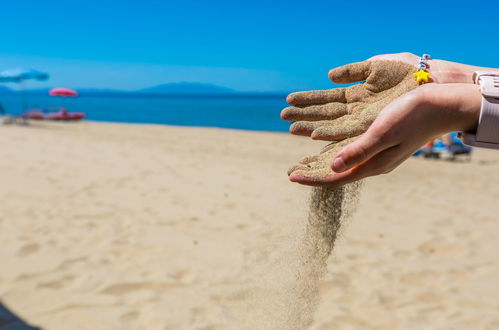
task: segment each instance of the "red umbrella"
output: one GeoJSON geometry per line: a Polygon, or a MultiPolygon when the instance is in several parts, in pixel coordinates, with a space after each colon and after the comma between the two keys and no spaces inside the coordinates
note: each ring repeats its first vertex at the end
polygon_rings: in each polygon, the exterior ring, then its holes
{"type": "Polygon", "coordinates": [[[54,88],[49,91],[49,95],[52,96],[71,97],[78,97],[79,95],[75,90],[67,88],[54,88]]]}

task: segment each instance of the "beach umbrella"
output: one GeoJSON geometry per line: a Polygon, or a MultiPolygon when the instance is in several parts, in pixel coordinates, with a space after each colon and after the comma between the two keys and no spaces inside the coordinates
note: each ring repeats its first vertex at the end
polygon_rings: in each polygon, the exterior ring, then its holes
{"type": "Polygon", "coordinates": [[[49,78],[49,74],[47,73],[32,69],[20,68],[11,69],[5,70],[0,72],[0,83],[20,83],[22,89],[21,96],[22,110],[24,110],[27,106],[24,81],[29,80],[33,80],[44,81],[49,78]]]}
{"type": "MultiPolygon", "coordinates": [[[[68,88],[54,88],[50,90],[49,90],[48,94],[51,96],[56,97],[69,98],[67,97],[74,98],[79,96],[78,92],[72,89],[68,88]]],[[[67,111],[65,107],[60,107],[61,111],[67,111]]]]}
{"type": "Polygon", "coordinates": [[[70,97],[78,97],[79,95],[75,90],[68,88],[54,88],[50,90],[48,94],[51,96],[70,97]]]}
{"type": "Polygon", "coordinates": [[[49,77],[48,73],[43,72],[32,69],[18,68],[10,69],[0,72],[0,82],[11,83],[11,82],[18,83],[22,82],[26,80],[34,80],[43,81],[48,79],[49,77]]]}

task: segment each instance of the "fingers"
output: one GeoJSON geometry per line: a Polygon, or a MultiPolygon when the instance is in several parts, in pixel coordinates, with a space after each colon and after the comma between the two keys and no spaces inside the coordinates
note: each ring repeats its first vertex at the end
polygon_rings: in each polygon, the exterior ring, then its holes
{"type": "Polygon", "coordinates": [[[323,104],[335,102],[346,102],[345,95],[345,88],[335,88],[337,89],[324,90],[320,90],[300,92],[296,92],[289,95],[286,100],[287,104],[298,106],[316,104],[323,104]]]}
{"type": "Polygon", "coordinates": [[[333,82],[341,84],[351,83],[366,80],[370,74],[372,62],[368,61],[364,61],[346,65],[333,69],[329,73],[329,77],[333,82]]]}
{"type": "Polygon", "coordinates": [[[334,120],[308,121],[300,121],[293,123],[290,127],[290,132],[295,135],[308,136],[315,140],[334,141],[340,141],[344,139],[361,135],[369,128],[370,122],[347,115],[334,120]]]}
{"type": "Polygon", "coordinates": [[[331,156],[337,153],[341,148],[358,138],[356,136],[355,138],[347,139],[340,142],[334,142],[329,144],[323,148],[320,154],[316,155],[309,156],[304,158],[297,164],[289,168],[288,172],[288,176],[298,177],[313,178],[312,181],[316,180],[320,182],[320,181],[327,173],[331,172],[331,169],[329,163],[331,156]]]}
{"type": "Polygon", "coordinates": [[[368,127],[365,126],[364,123],[356,119],[351,116],[346,116],[318,127],[310,133],[311,138],[315,140],[338,141],[348,138],[360,135],[366,131],[368,127]]]}
{"type": "Polygon", "coordinates": [[[310,136],[314,130],[318,128],[322,125],[328,124],[331,121],[300,121],[293,123],[290,127],[290,133],[296,135],[306,136],[310,136]]]}
{"type": "Polygon", "coordinates": [[[300,183],[300,184],[312,186],[326,186],[334,188],[342,186],[352,182],[358,181],[367,176],[368,175],[363,175],[362,171],[355,171],[351,170],[347,172],[342,173],[338,173],[316,170],[311,171],[309,170],[304,170],[300,169],[293,172],[289,175],[289,180],[292,182],[300,183]]]}
{"type": "Polygon", "coordinates": [[[312,167],[309,164],[313,163],[319,160],[320,156],[321,155],[315,155],[311,156],[308,156],[304,158],[297,164],[290,167],[287,172],[288,176],[293,172],[299,170],[308,170],[312,167]]]}
{"type": "Polygon", "coordinates": [[[305,165],[310,163],[315,162],[320,159],[320,155],[314,155],[310,156],[307,156],[300,160],[299,164],[305,164],[305,165]]]}
{"type": "Polygon", "coordinates": [[[302,170],[307,171],[305,170],[309,170],[308,169],[307,165],[301,164],[295,164],[289,168],[287,172],[288,176],[289,176],[294,172],[302,170]]]}
{"type": "Polygon", "coordinates": [[[314,105],[302,107],[288,107],[282,110],[281,115],[281,119],[289,121],[297,121],[301,120],[308,121],[329,120],[338,118],[348,113],[346,104],[342,103],[335,102],[322,105],[314,105]]]}
{"type": "Polygon", "coordinates": [[[295,182],[306,185],[315,186],[325,185],[325,181],[328,174],[328,171],[321,169],[322,170],[298,169],[289,174],[289,179],[291,182],[295,182]]]}
{"type": "Polygon", "coordinates": [[[319,171],[302,169],[292,172],[289,177],[290,181],[313,186],[326,186],[336,188],[367,177],[381,174],[388,173],[405,160],[407,157],[406,153],[398,146],[396,146],[382,151],[360,165],[341,173],[319,171]]]}
{"type": "Polygon", "coordinates": [[[343,148],[337,155],[335,155],[331,163],[331,166],[334,172],[339,173],[346,171],[366,161],[382,151],[391,147],[397,143],[394,141],[390,141],[381,134],[377,134],[377,131],[371,132],[369,131],[357,140],[343,148]]]}

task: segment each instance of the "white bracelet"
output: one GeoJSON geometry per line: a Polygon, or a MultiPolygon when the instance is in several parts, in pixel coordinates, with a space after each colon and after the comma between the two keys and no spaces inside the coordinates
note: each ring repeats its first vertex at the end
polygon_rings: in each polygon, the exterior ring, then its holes
{"type": "Polygon", "coordinates": [[[419,61],[418,66],[418,71],[414,73],[413,74],[413,75],[418,83],[428,83],[429,81],[430,74],[428,70],[428,62],[431,58],[432,57],[428,54],[423,54],[419,61]]]}
{"type": "Polygon", "coordinates": [[[499,149],[499,71],[476,71],[473,76],[474,82],[480,85],[482,96],[482,100],[480,114],[476,134],[466,133],[462,134],[464,143],[472,146],[495,149],[499,149]]]}

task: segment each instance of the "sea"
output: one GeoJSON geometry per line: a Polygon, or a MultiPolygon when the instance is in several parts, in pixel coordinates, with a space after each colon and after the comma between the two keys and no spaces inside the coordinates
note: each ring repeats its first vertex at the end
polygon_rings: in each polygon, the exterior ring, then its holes
{"type": "Polygon", "coordinates": [[[40,108],[48,109],[63,106],[72,112],[86,112],[87,120],[124,123],[134,123],[213,127],[248,130],[288,132],[289,124],[281,120],[279,116],[281,110],[286,106],[285,99],[286,95],[254,94],[198,95],[139,95],[131,93],[82,95],[77,98],[61,98],[40,94],[24,95],[24,100],[20,92],[11,94],[0,95],[0,103],[7,114],[21,114],[25,109],[40,108]]]}

